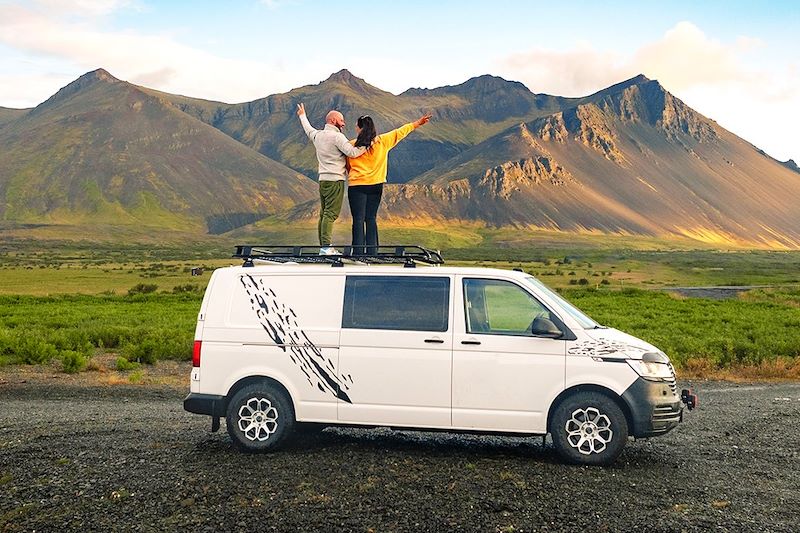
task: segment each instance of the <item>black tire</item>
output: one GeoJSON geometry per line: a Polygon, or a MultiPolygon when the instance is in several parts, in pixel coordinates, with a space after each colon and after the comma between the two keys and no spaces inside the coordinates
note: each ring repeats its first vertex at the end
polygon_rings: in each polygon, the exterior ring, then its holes
{"type": "Polygon", "coordinates": [[[235,447],[243,451],[253,453],[272,451],[280,448],[294,431],[295,417],[291,401],[281,389],[267,382],[247,386],[238,391],[231,399],[227,407],[226,428],[235,447]]]}
{"type": "Polygon", "coordinates": [[[616,402],[603,394],[592,392],[579,392],[563,400],[554,412],[549,429],[557,452],[562,459],[573,464],[592,465],[608,465],[618,457],[624,448],[628,439],[628,425],[624,414],[616,402]]]}

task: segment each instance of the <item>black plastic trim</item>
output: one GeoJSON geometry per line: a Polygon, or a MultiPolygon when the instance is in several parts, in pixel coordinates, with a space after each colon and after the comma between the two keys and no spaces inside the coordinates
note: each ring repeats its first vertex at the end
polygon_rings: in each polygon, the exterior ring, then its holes
{"type": "Polygon", "coordinates": [[[223,417],[227,408],[227,400],[225,396],[194,393],[189,393],[185,398],[183,404],[185,410],[191,413],[206,415],[217,417],[223,417]]]}
{"type": "Polygon", "coordinates": [[[680,398],[672,388],[669,381],[649,381],[639,376],[623,393],[622,397],[628,406],[631,414],[631,423],[630,434],[637,438],[644,438],[665,434],[677,426],[682,420],[683,407],[680,398]]]}

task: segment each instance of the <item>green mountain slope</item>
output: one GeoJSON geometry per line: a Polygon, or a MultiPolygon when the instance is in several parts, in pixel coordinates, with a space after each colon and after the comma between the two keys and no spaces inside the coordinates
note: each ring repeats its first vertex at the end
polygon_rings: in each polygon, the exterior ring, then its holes
{"type": "Polygon", "coordinates": [[[0,107],[0,127],[3,127],[3,125],[19,118],[31,110],[29,109],[20,109],[0,107]]]}
{"type": "Polygon", "coordinates": [[[286,209],[313,196],[315,188],[307,178],[237,142],[214,128],[180,111],[164,100],[117,79],[102,69],[86,74],[28,113],[0,130],[0,220],[22,223],[129,225],[143,227],[219,232],[286,209]]]}

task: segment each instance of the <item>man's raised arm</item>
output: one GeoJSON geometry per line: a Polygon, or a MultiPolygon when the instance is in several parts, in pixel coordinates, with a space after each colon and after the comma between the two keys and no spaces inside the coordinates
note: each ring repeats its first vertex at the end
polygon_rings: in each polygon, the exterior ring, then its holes
{"type": "Polygon", "coordinates": [[[306,115],[303,102],[297,105],[297,114],[300,118],[301,124],[307,136],[313,141],[318,131],[312,127],[306,115]]]}

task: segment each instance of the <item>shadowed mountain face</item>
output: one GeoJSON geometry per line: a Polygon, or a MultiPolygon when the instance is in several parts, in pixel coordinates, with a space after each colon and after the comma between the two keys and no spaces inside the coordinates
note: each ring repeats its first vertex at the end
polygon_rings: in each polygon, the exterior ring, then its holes
{"type": "Polygon", "coordinates": [[[491,76],[473,78],[460,85],[431,89],[411,89],[397,96],[374,87],[343,69],[317,85],[311,85],[243,104],[228,105],[165,95],[176,107],[210,124],[269,157],[280,161],[312,178],[316,178],[317,165],[313,147],[308,143],[295,114],[296,104],[304,102],[311,124],[318,128],[324,127],[324,117],[329,110],[336,109],[344,114],[347,124],[345,132],[351,138],[355,138],[355,122],[360,115],[369,114],[374,120],[379,133],[393,129],[415,120],[428,111],[433,113],[434,119],[430,125],[416,132],[390,152],[389,181],[396,183],[406,182],[520,120],[526,120],[558,110],[568,99],[531,93],[524,85],[491,76]]]}
{"type": "Polygon", "coordinates": [[[343,111],[351,138],[357,116],[370,113],[382,133],[432,111],[434,121],[411,134],[390,153],[389,183],[380,216],[398,225],[462,224],[554,229],[569,232],[596,232],[663,237],[687,237],[703,242],[779,248],[800,248],[800,173],[793,161],[780,163],[691,109],[656,82],[641,75],[583,98],[570,99],[533,93],[521,84],[490,76],[477,76],[459,85],[428,89],[411,89],[399,95],[387,93],[342,70],[323,82],[243,104],[227,104],[164,93],[119,81],[101,69],[84,75],[33,110],[0,110],[0,220],[29,224],[124,225],[146,228],[219,233],[276,213],[280,220],[312,222],[317,212],[316,184],[299,173],[315,179],[317,167],[313,147],[302,131],[295,113],[296,103],[304,102],[312,124],[321,128],[328,109],[343,111]]]}
{"type": "Polygon", "coordinates": [[[165,101],[117,79],[101,69],[87,74],[62,89],[47,101],[0,129],[0,198],[0,219],[20,223],[42,222],[61,224],[120,224],[219,232],[286,209],[314,196],[314,186],[309,180],[281,164],[267,158],[210,126],[180,111],[165,101]]]}

